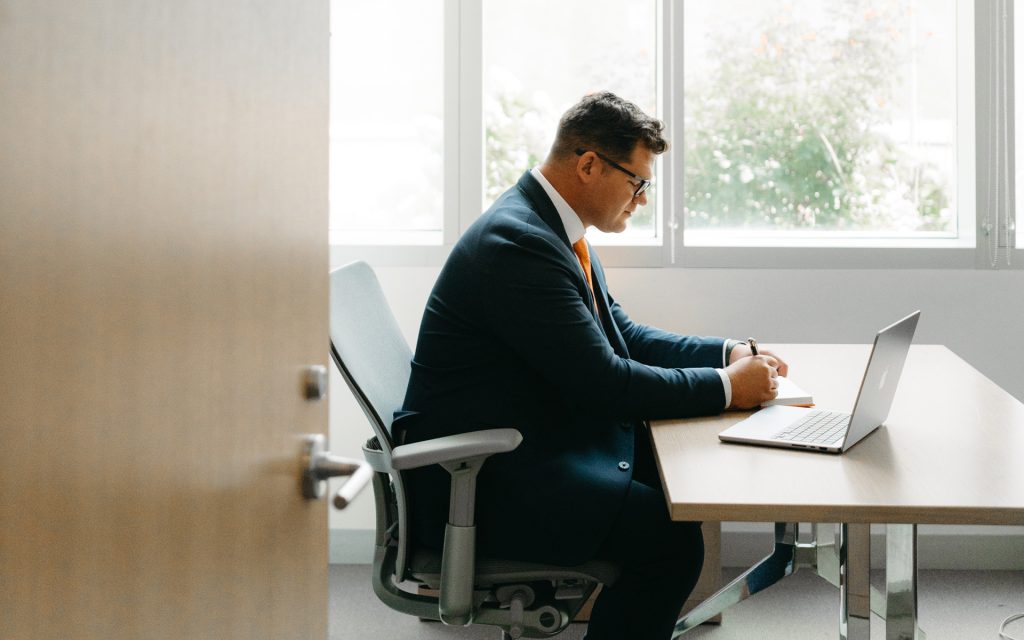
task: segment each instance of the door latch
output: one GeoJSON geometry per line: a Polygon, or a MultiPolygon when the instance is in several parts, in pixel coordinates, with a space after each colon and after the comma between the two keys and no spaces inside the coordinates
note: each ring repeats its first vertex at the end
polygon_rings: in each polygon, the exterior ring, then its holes
{"type": "Polygon", "coordinates": [[[301,491],[304,498],[316,501],[325,495],[327,478],[339,476],[347,476],[332,501],[337,510],[344,509],[358,494],[372,477],[374,471],[366,461],[349,459],[336,456],[325,450],[325,437],[321,434],[306,434],[303,438],[303,444],[301,456],[301,491]]]}

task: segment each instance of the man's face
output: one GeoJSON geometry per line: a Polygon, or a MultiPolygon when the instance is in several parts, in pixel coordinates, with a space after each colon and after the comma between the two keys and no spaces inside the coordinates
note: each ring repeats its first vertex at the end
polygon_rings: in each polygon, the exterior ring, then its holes
{"type": "MultiPolygon", "coordinates": [[[[637,207],[647,204],[646,193],[633,198],[639,182],[605,160],[595,157],[595,167],[599,177],[593,182],[584,224],[608,233],[625,231],[628,220],[637,207]]],[[[644,179],[652,179],[655,155],[639,142],[634,149],[628,162],[619,163],[621,167],[644,179]]]]}

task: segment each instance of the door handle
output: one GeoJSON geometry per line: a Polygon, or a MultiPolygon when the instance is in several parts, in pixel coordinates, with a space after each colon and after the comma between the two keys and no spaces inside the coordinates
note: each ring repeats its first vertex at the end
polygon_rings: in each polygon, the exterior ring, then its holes
{"type": "Polygon", "coordinates": [[[336,456],[325,450],[325,437],[321,434],[305,434],[303,438],[303,444],[301,456],[301,492],[304,498],[312,500],[320,499],[326,494],[326,478],[341,476],[347,476],[332,500],[335,507],[340,510],[345,508],[365,486],[372,477],[374,471],[366,461],[345,458],[336,456]]]}

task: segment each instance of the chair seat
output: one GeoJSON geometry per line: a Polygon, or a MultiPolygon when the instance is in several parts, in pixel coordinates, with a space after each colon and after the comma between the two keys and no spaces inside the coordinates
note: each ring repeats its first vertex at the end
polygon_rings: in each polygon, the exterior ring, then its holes
{"type": "MultiPolygon", "coordinates": [[[[518,582],[564,580],[580,580],[612,585],[618,579],[619,569],[613,562],[596,560],[579,565],[567,567],[555,565],[489,558],[482,558],[476,560],[476,585],[482,587],[518,582]]],[[[410,572],[416,579],[435,587],[440,581],[442,561],[440,553],[428,551],[417,550],[413,555],[410,562],[410,572]]]]}

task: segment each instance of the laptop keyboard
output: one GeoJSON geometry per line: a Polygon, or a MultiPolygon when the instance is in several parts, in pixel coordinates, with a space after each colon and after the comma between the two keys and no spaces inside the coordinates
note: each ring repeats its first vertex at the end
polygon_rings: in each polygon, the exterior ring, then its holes
{"type": "Polygon", "coordinates": [[[826,411],[812,411],[800,420],[795,422],[772,437],[777,440],[795,441],[803,443],[830,446],[839,444],[842,440],[849,425],[850,415],[845,413],[826,411]]]}

